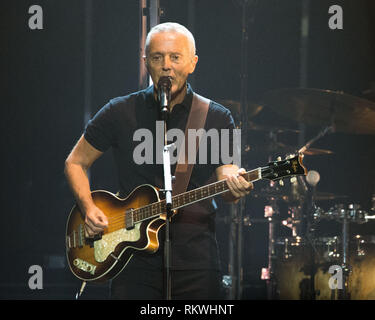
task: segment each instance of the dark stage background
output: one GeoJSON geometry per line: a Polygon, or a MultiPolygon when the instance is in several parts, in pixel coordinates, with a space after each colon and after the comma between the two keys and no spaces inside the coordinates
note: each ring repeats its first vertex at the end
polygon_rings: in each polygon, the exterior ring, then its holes
{"type": "MultiPolygon", "coordinates": [[[[81,283],[71,275],[65,261],[64,237],[66,218],[74,202],[63,173],[64,160],[81,134],[88,115],[92,115],[112,97],[125,95],[138,89],[139,9],[138,1],[113,0],[107,1],[92,0],[92,37],[89,43],[85,42],[86,2],[82,0],[46,1],[7,0],[0,3],[0,47],[2,171],[1,201],[2,205],[0,243],[1,252],[0,299],[72,299],[81,283]],[[28,286],[30,265],[40,265],[43,269],[44,290],[31,290],[28,286]],[[38,3],[43,9],[43,30],[32,30],[28,27],[29,7],[38,3]],[[85,62],[89,45],[91,73],[86,73],[85,62]]],[[[342,91],[359,96],[375,82],[375,6],[372,0],[342,1],[310,1],[310,34],[308,44],[307,87],[342,91]],[[328,28],[328,7],[334,4],[342,5],[344,15],[344,30],[332,30],[328,28]]],[[[188,1],[160,0],[165,12],[160,22],[175,21],[191,27],[195,36],[199,62],[191,84],[197,92],[210,98],[240,100],[241,48],[241,12],[240,1],[208,0],[194,1],[194,11],[189,10],[188,1]]],[[[248,81],[249,102],[258,102],[268,90],[289,87],[300,87],[300,36],[301,0],[266,0],[253,2],[251,14],[254,18],[249,24],[248,81]]],[[[322,177],[317,190],[346,196],[343,203],[357,203],[367,210],[371,208],[371,195],[375,193],[374,174],[374,137],[369,135],[356,135],[337,133],[321,138],[313,147],[334,150],[334,155],[304,157],[306,166],[319,172],[322,177]]],[[[265,299],[265,285],[260,279],[261,268],[267,266],[267,224],[254,224],[244,230],[244,286],[243,299],[265,299]]],[[[266,131],[249,131],[250,152],[243,153],[249,169],[265,164],[269,158],[265,147],[270,142],[266,131]]],[[[117,185],[110,152],[99,160],[91,171],[92,187],[116,191],[117,185]]],[[[223,270],[227,274],[229,225],[225,223],[229,207],[218,199],[220,206],[217,225],[223,270]]],[[[281,125],[297,130],[299,124],[275,114],[266,108],[252,120],[258,124],[281,125]]],[[[262,218],[265,200],[249,196],[246,215],[252,218],[262,218]]],[[[92,299],[108,297],[108,285],[90,285],[84,297],[92,299]]],[[[288,133],[280,136],[279,140],[288,144],[297,145],[297,135],[288,133]]],[[[319,133],[320,127],[307,127],[306,141],[319,133]]],[[[326,210],[338,201],[320,203],[326,210]]],[[[258,182],[255,189],[261,189],[266,183],[258,182]]]]}

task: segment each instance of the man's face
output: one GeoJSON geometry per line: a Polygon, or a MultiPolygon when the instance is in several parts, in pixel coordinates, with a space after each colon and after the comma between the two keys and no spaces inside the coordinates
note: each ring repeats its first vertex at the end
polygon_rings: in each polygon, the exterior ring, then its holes
{"type": "Polygon", "coordinates": [[[156,88],[160,77],[165,76],[169,76],[172,84],[171,91],[172,98],[184,88],[188,75],[194,72],[198,57],[193,54],[188,38],[184,35],[176,32],[160,32],[152,35],[149,45],[147,55],[145,58],[145,62],[149,73],[156,88]]]}

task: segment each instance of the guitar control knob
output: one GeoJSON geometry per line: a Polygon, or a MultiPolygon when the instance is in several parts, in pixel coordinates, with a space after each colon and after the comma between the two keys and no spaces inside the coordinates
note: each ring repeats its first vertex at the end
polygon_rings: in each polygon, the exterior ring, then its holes
{"type": "Polygon", "coordinates": [[[277,156],[277,161],[281,161],[282,158],[279,156],[278,158],[277,156]]]}
{"type": "Polygon", "coordinates": [[[284,183],[282,179],[279,180],[279,185],[282,186],[284,186],[284,183]]]}

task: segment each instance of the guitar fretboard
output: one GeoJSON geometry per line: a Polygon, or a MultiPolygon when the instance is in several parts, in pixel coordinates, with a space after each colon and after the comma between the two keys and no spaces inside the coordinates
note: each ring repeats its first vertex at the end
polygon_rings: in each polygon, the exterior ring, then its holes
{"type": "MultiPolygon", "coordinates": [[[[226,180],[221,180],[211,184],[189,191],[176,195],[172,197],[172,210],[178,209],[199,201],[210,198],[214,196],[228,191],[229,189],[227,185],[226,180]]],[[[132,223],[136,223],[145,220],[158,216],[166,212],[166,205],[165,200],[161,200],[161,201],[153,203],[143,207],[141,207],[132,211],[132,223]]],[[[254,170],[246,172],[243,176],[247,181],[253,182],[257,180],[261,179],[261,169],[259,168],[254,170]]]]}

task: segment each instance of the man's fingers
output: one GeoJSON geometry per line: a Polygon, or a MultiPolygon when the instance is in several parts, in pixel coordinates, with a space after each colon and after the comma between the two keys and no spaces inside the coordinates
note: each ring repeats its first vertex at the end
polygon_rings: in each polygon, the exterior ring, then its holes
{"type": "Polygon", "coordinates": [[[86,215],[85,224],[85,234],[90,237],[94,237],[93,236],[102,232],[108,226],[108,222],[107,218],[104,214],[96,213],[97,214],[86,215]]]}
{"type": "Polygon", "coordinates": [[[241,182],[246,191],[246,194],[250,194],[249,193],[254,187],[252,183],[253,182],[248,182],[243,176],[246,172],[247,171],[243,168],[240,168],[238,171],[239,176],[238,177],[238,178],[241,182]]]}
{"type": "Polygon", "coordinates": [[[101,217],[97,217],[91,221],[94,227],[104,229],[108,224],[107,220],[101,217]]]}
{"type": "Polygon", "coordinates": [[[242,175],[246,173],[246,170],[244,168],[240,168],[239,170],[238,168],[238,174],[242,175]]]}
{"type": "Polygon", "coordinates": [[[238,180],[234,175],[230,176],[229,176],[227,180],[228,186],[233,195],[237,198],[240,198],[242,195],[241,188],[241,184],[238,180]]]}
{"type": "Polygon", "coordinates": [[[237,179],[240,183],[241,187],[242,187],[246,190],[250,190],[254,187],[253,186],[251,182],[249,182],[241,176],[238,176],[238,179],[237,179]]]}
{"type": "Polygon", "coordinates": [[[94,231],[100,232],[104,230],[107,226],[108,225],[100,221],[96,220],[93,224],[93,227],[94,231]]]}
{"type": "Polygon", "coordinates": [[[247,191],[251,191],[254,187],[252,183],[253,182],[248,182],[243,176],[246,172],[247,171],[243,168],[240,168],[238,171],[239,176],[238,177],[238,178],[247,191]]]}
{"type": "Polygon", "coordinates": [[[231,178],[231,179],[239,192],[243,192],[244,191],[248,188],[249,188],[249,183],[241,176],[237,176],[233,175],[231,178]]]}
{"type": "MultiPolygon", "coordinates": [[[[233,195],[238,198],[248,195],[253,188],[253,184],[250,182],[246,181],[242,176],[230,175],[227,180],[228,186],[233,195]]],[[[240,169],[239,172],[240,174],[240,169]]]]}
{"type": "Polygon", "coordinates": [[[85,225],[85,237],[88,238],[94,237],[96,233],[86,224],[85,225]]]}

